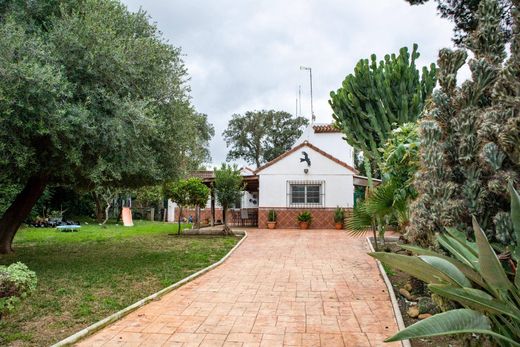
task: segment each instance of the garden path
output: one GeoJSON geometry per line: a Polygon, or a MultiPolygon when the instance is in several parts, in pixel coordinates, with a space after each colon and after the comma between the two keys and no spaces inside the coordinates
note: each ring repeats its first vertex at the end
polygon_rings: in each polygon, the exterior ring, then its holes
{"type": "Polygon", "coordinates": [[[114,345],[143,346],[270,346],[400,346],[400,343],[384,344],[382,340],[398,330],[385,284],[378,271],[376,262],[366,254],[368,249],[364,238],[354,238],[342,231],[324,230],[249,230],[249,236],[230,258],[220,266],[199,278],[164,296],[161,300],[148,304],[81,342],[78,346],[110,346],[114,345]]]}

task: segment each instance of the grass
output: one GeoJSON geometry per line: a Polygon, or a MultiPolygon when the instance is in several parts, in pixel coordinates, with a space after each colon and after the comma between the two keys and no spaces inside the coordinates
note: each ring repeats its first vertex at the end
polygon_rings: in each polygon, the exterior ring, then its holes
{"type": "Polygon", "coordinates": [[[132,228],[109,224],[105,229],[97,225],[84,225],[79,232],[60,232],[53,229],[27,228],[20,230],[16,236],[14,246],[16,254],[0,256],[0,265],[21,261],[38,274],[38,286],[36,292],[19,306],[13,314],[3,317],[0,323],[0,345],[33,346],[50,345],[103,318],[219,260],[236,244],[238,238],[232,237],[173,236],[178,226],[170,224],[138,221],[132,228]]]}

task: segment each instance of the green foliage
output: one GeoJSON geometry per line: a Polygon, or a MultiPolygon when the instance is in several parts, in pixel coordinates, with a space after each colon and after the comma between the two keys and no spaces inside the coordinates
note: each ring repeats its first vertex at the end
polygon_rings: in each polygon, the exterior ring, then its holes
{"type": "MultiPolygon", "coordinates": [[[[207,156],[199,147],[207,145],[207,139],[213,132],[205,116],[196,114],[190,102],[187,73],[179,49],[168,44],[144,12],[131,13],[119,1],[101,0],[72,1],[71,0],[38,2],[3,1],[0,6],[0,167],[2,181],[25,186],[33,179],[45,185],[66,185],[90,190],[98,186],[125,187],[137,187],[174,179],[194,167],[207,156]]],[[[8,229],[12,228],[1,225],[0,235],[8,229]]]]}
{"type": "Polygon", "coordinates": [[[276,222],[277,218],[277,214],[275,210],[269,210],[268,215],[268,221],[271,222],[276,222]]]}
{"type": "Polygon", "coordinates": [[[35,290],[37,283],[36,274],[32,271],[24,264],[20,262],[17,262],[7,266],[0,265],[0,318],[5,314],[14,311],[14,310],[18,304],[35,290]]]}
{"type": "Polygon", "coordinates": [[[183,179],[173,182],[165,183],[163,190],[165,196],[175,202],[179,207],[179,215],[178,219],[179,227],[178,232],[181,233],[181,220],[182,208],[187,207],[197,207],[204,206],[209,198],[210,190],[207,186],[205,186],[199,178],[190,178],[188,179],[183,179]]]}
{"type": "MultiPolygon", "coordinates": [[[[507,250],[514,261],[509,263],[514,265],[512,272],[506,272],[502,264],[475,218],[473,218],[473,226],[476,242],[468,241],[463,233],[452,228],[446,228],[447,233],[439,235],[437,241],[452,257],[423,248],[404,245],[404,248],[419,255],[413,257],[389,253],[372,253],[371,255],[389,266],[402,270],[427,283],[431,292],[446,299],[459,303],[465,309],[448,311],[412,325],[386,341],[394,341],[403,339],[452,334],[467,333],[487,334],[494,338],[500,346],[520,346],[520,309],[520,270],[515,265],[520,259],[519,247],[515,246],[507,250]]],[[[516,227],[520,228],[520,221],[517,217],[520,213],[520,195],[511,187],[512,214],[516,227]]]]}
{"type": "Polygon", "coordinates": [[[343,223],[345,218],[345,214],[343,209],[338,206],[335,210],[334,215],[334,222],[337,223],[343,223]]]}
{"type": "Polygon", "coordinates": [[[227,128],[222,135],[230,149],[227,156],[228,160],[242,159],[249,163],[256,165],[257,168],[263,164],[274,159],[291,148],[294,143],[302,134],[302,128],[308,124],[308,120],[303,117],[294,117],[287,112],[270,110],[264,110],[260,111],[248,111],[244,115],[234,114],[228,124],[227,128]]]}
{"type": "Polygon", "coordinates": [[[506,182],[512,182],[516,187],[520,181],[520,100],[518,81],[520,70],[520,40],[518,28],[518,4],[513,5],[512,12],[515,23],[509,60],[504,63],[506,57],[503,34],[500,28],[500,8],[496,1],[482,0],[479,7],[480,22],[467,45],[472,51],[475,58],[468,61],[473,77],[458,87],[456,79],[457,73],[467,59],[467,51],[443,49],[439,52],[438,69],[440,89],[435,92],[431,102],[426,109],[419,128],[421,146],[420,155],[420,167],[415,184],[419,196],[412,206],[409,235],[411,241],[426,247],[433,245],[433,235],[447,227],[457,227],[471,237],[473,233],[471,215],[478,216],[478,221],[492,242],[513,243],[511,224],[507,217],[510,208],[506,182]]]}
{"type": "Polygon", "coordinates": [[[308,211],[304,211],[300,213],[299,213],[297,217],[297,221],[302,222],[304,222],[311,223],[313,218],[311,213],[308,211]]]}
{"type": "Polygon", "coordinates": [[[373,189],[364,200],[358,203],[354,208],[352,216],[347,223],[347,227],[355,234],[358,232],[363,232],[372,227],[376,227],[379,233],[382,237],[386,226],[390,225],[394,225],[406,219],[407,213],[407,205],[401,200],[395,201],[398,189],[396,185],[391,182],[385,182],[373,189]]]}
{"type": "Polygon", "coordinates": [[[163,187],[159,185],[155,185],[151,186],[145,186],[141,187],[135,191],[135,197],[136,203],[143,207],[154,206],[158,204],[159,202],[163,200],[164,194],[163,187]]]}
{"type": "Polygon", "coordinates": [[[401,126],[393,130],[391,135],[382,150],[383,154],[383,162],[381,169],[384,181],[394,183],[397,187],[396,200],[413,200],[418,195],[413,185],[414,178],[419,168],[419,136],[416,123],[406,123],[401,126]]]}
{"type": "Polygon", "coordinates": [[[419,56],[418,46],[414,43],[411,55],[406,47],[400,49],[399,55],[387,55],[378,64],[376,56],[372,55],[370,59],[361,59],[356,66],[354,73],[347,76],[338,90],[330,93],[331,98],[329,102],[334,112],[333,116],[336,125],[345,135],[345,140],[355,148],[362,151],[366,160],[374,161],[381,164],[381,154],[379,150],[385,144],[393,129],[398,127],[402,124],[415,121],[421,113],[426,99],[430,96],[436,82],[436,70],[435,65],[431,64],[430,69],[423,67],[422,76],[414,63],[419,56]]]}
{"type": "Polygon", "coordinates": [[[187,207],[204,206],[209,198],[210,190],[199,178],[190,178],[188,179],[183,179],[173,182],[165,184],[164,189],[164,193],[167,197],[180,206],[187,207]]]}
{"type": "Polygon", "coordinates": [[[244,185],[240,171],[236,165],[231,166],[231,165],[222,164],[221,167],[214,170],[215,173],[214,188],[216,192],[216,196],[218,203],[222,206],[227,208],[233,204],[239,199],[240,199],[243,193],[244,185]]]}
{"type": "Polygon", "coordinates": [[[232,233],[227,224],[226,213],[229,207],[233,205],[236,201],[242,197],[245,186],[239,168],[235,165],[231,166],[223,163],[220,168],[215,168],[214,172],[215,174],[215,179],[213,185],[215,192],[216,199],[223,209],[224,223],[224,229],[225,233],[232,233]]]}

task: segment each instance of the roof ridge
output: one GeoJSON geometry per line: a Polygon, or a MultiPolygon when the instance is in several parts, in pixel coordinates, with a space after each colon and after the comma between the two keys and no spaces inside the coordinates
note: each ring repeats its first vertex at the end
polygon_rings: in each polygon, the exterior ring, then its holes
{"type": "Polygon", "coordinates": [[[358,170],[343,161],[342,161],[311,143],[307,139],[301,143],[272,160],[261,166],[254,171],[255,174],[257,174],[261,171],[270,166],[283,159],[297,150],[305,146],[307,146],[314,150],[320,154],[342,166],[352,171],[356,174],[359,174],[358,170]]]}

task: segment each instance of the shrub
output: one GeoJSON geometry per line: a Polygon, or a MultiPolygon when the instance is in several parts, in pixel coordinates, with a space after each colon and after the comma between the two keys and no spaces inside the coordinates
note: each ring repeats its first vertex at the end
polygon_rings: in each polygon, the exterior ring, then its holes
{"type": "Polygon", "coordinates": [[[334,216],[334,222],[337,223],[343,223],[344,221],[344,210],[338,206],[335,211],[334,216]]]}
{"type": "Polygon", "coordinates": [[[277,216],[277,214],[275,210],[269,210],[268,215],[268,221],[271,222],[276,222],[277,216]]]}
{"type": "Polygon", "coordinates": [[[300,222],[306,222],[310,223],[312,220],[312,216],[310,212],[308,211],[303,211],[298,215],[297,220],[300,222]]]}
{"type": "Polygon", "coordinates": [[[14,310],[19,303],[35,290],[37,282],[36,274],[32,271],[24,264],[19,262],[6,266],[0,266],[0,318],[5,314],[14,310]]]}

